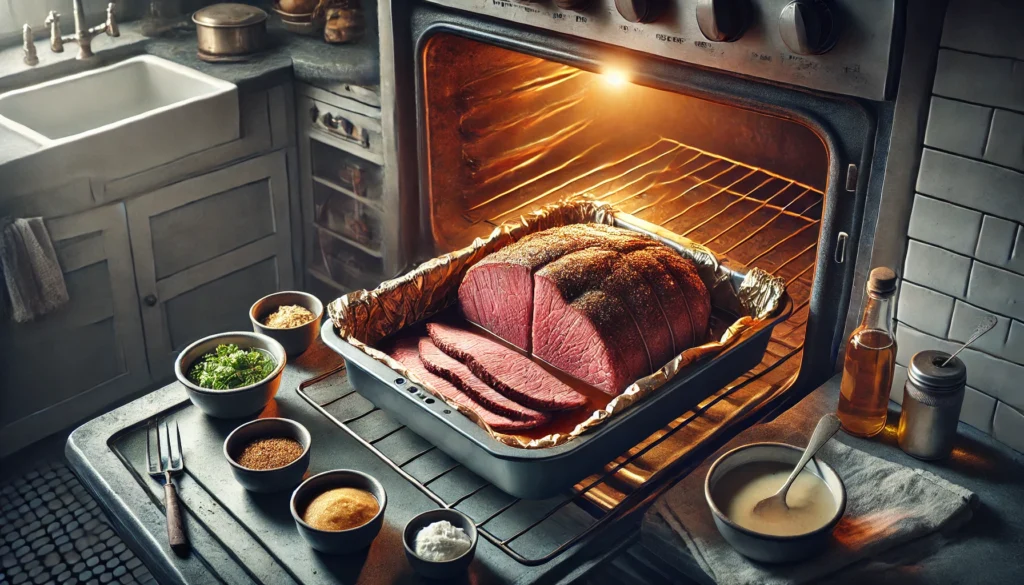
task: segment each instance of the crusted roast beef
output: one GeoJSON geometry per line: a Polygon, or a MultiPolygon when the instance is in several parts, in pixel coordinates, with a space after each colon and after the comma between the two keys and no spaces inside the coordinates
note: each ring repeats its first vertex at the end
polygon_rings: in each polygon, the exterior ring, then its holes
{"type": "Polygon", "coordinates": [[[428,371],[447,380],[478,403],[491,411],[511,419],[543,422],[549,419],[548,415],[526,407],[509,399],[489,386],[472,373],[466,365],[442,352],[427,336],[419,339],[420,360],[428,371]]]}
{"type": "Polygon", "coordinates": [[[416,337],[406,337],[395,340],[391,346],[385,350],[388,355],[405,366],[411,373],[452,402],[476,413],[492,429],[499,432],[518,432],[535,428],[547,420],[546,416],[513,419],[491,411],[475,401],[446,380],[427,370],[421,360],[418,348],[420,339],[416,337]]]}
{"type": "Polygon", "coordinates": [[[609,285],[618,257],[617,253],[591,248],[568,254],[539,270],[534,277],[534,310],[532,332],[532,344],[534,356],[610,394],[616,394],[633,380],[651,371],[650,359],[638,325],[623,299],[614,292],[617,287],[609,285]]]}
{"type": "Polygon", "coordinates": [[[687,348],[696,345],[693,341],[697,338],[693,333],[690,319],[689,298],[649,248],[632,252],[626,255],[626,264],[636,271],[653,290],[665,319],[673,348],[671,355],[677,355],[687,348]]]}
{"type": "Polygon", "coordinates": [[[533,290],[532,275],[536,270],[566,254],[591,247],[599,247],[625,252],[656,244],[653,240],[640,234],[601,224],[574,224],[530,234],[518,241],[484,258],[468,270],[459,290],[459,303],[466,318],[491,332],[500,338],[524,350],[530,351],[530,324],[533,311],[533,290]]]}
{"type": "Polygon", "coordinates": [[[586,405],[586,398],[550,374],[528,358],[515,351],[475,333],[450,325],[436,322],[426,324],[432,342],[445,353],[463,363],[480,379],[512,400],[529,407],[544,410],[568,410],[586,405]]]}
{"type": "Polygon", "coordinates": [[[706,337],[711,310],[710,294],[701,280],[693,263],[685,259],[666,247],[652,247],[647,250],[655,257],[674,279],[678,288],[686,298],[686,305],[692,337],[686,347],[691,347],[703,343],[706,337]]]}
{"type": "Polygon", "coordinates": [[[459,291],[459,304],[467,318],[505,340],[608,393],[618,394],[632,381],[661,367],[670,357],[705,341],[710,314],[710,296],[693,263],[658,241],[632,231],[600,224],[576,224],[533,233],[481,260],[467,272],[459,291]]]}

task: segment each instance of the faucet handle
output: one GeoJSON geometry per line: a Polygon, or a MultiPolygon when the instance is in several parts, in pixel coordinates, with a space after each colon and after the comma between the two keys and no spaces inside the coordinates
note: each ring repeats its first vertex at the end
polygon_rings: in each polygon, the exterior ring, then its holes
{"type": "Polygon", "coordinates": [[[115,2],[110,2],[107,7],[107,16],[105,26],[105,31],[108,36],[113,37],[118,37],[120,36],[118,23],[116,19],[115,10],[116,7],[115,2]]]}
{"type": "Polygon", "coordinates": [[[60,28],[60,13],[51,9],[44,21],[44,25],[48,26],[50,30],[50,39],[51,51],[58,53],[63,52],[63,41],[60,28]]]}
{"type": "Polygon", "coordinates": [[[24,63],[30,66],[36,66],[39,62],[34,40],[32,28],[27,24],[23,24],[23,41],[24,63]]]}

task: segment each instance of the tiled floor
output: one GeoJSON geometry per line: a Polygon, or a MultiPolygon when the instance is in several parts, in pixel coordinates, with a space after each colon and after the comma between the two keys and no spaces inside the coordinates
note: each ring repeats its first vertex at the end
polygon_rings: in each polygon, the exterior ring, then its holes
{"type": "Polygon", "coordinates": [[[3,461],[4,470],[0,482],[0,585],[38,584],[148,584],[156,583],[149,571],[114,531],[102,509],[63,461],[59,448],[63,443],[63,437],[55,437],[29,448],[27,453],[19,454],[16,459],[3,461]]]}

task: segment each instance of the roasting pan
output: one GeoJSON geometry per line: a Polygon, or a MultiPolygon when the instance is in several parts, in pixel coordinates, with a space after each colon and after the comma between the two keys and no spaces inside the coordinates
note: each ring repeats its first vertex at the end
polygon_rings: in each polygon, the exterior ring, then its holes
{"type": "MultiPolygon", "coordinates": [[[[756,332],[711,358],[689,365],[660,388],[596,428],[565,443],[541,449],[524,449],[505,444],[492,437],[483,429],[451,407],[341,337],[330,320],[322,326],[321,335],[324,342],[344,358],[350,382],[360,394],[460,463],[509,494],[524,499],[544,499],[563,492],[602,467],[761,362],[775,326],[787,319],[793,311],[792,299],[784,292],[777,310],[756,332]]],[[[616,215],[615,225],[652,235],[677,250],[678,244],[639,227],[633,217],[628,222],[616,215]]],[[[737,287],[746,273],[724,267],[737,287]]]]}

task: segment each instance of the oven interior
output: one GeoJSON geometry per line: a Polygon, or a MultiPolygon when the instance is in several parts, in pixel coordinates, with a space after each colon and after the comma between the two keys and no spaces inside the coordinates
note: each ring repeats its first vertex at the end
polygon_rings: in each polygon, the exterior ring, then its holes
{"type": "Polygon", "coordinates": [[[828,172],[828,151],[822,139],[811,128],[788,119],[630,82],[628,71],[612,68],[593,72],[449,33],[438,33],[426,41],[421,58],[426,149],[424,159],[430,234],[438,253],[464,246],[503,222],[568,196],[591,197],[705,245],[730,262],[758,267],[783,278],[796,307],[790,320],[776,328],[769,351],[759,370],[752,373],[767,390],[780,391],[798,368],[805,335],[828,172]]]}
{"type": "MultiPolygon", "coordinates": [[[[425,258],[464,246],[503,222],[569,196],[590,197],[702,243],[733,265],[757,266],[784,279],[795,306],[791,318],[776,327],[763,362],[749,372],[738,372],[735,380],[580,483],[564,497],[542,502],[512,501],[485,511],[471,510],[478,498],[495,490],[484,482],[460,498],[448,499],[432,481],[411,480],[438,504],[467,512],[475,519],[482,535],[519,562],[530,565],[546,562],[616,519],[648,504],[677,476],[708,455],[714,439],[727,436],[758,409],[797,385],[808,326],[822,216],[830,214],[825,197],[830,175],[830,150],[817,131],[791,119],[632,82],[628,68],[590,71],[448,32],[436,32],[424,38],[417,53],[420,145],[421,232],[430,243],[418,253],[425,258]],[[516,530],[504,531],[504,522],[514,523],[516,530]]],[[[412,466],[382,457],[401,474],[412,466]]],[[[444,478],[466,470],[456,465],[444,478]]]]}

